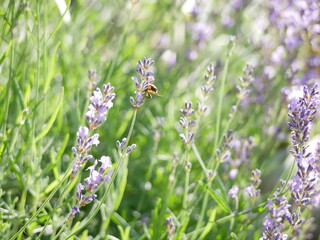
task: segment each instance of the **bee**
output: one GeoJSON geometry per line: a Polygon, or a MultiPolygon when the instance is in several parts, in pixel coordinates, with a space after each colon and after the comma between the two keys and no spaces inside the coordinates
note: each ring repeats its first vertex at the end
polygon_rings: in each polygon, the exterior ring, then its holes
{"type": "Polygon", "coordinates": [[[148,98],[152,98],[152,94],[157,96],[161,96],[162,95],[158,94],[158,90],[156,86],[152,84],[148,84],[150,85],[143,91],[145,93],[145,97],[148,98]]]}

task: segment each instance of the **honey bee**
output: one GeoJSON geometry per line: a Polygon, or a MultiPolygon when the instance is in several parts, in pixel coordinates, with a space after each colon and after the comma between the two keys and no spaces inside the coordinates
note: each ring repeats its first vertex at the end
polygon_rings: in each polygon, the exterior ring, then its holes
{"type": "Polygon", "coordinates": [[[152,84],[148,84],[150,85],[143,91],[145,93],[145,97],[148,98],[152,98],[152,94],[157,96],[161,96],[162,95],[158,94],[158,90],[156,86],[152,84]]]}

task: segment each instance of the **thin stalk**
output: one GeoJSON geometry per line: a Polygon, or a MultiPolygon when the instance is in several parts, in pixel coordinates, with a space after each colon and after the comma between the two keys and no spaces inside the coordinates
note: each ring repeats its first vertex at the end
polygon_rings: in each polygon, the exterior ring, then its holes
{"type": "Polygon", "coordinates": [[[190,177],[190,170],[188,169],[186,169],[185,183],[184,190],[183,205],[183,209],[186,210],[188,205],[188,198],[187,200],[188,196],[189,181],[190,177]]]}
{"type": "Polygon", "coordinates": [[[60,236],[64,229],[66,225],[66,222],[65,222],[57,234],[52,240],[54,240],[58,238],[60,236]]]}
{"type": "MultiPolygon", "coordinates": [[[[208,201],[209,196],[208,191],[206,191],[204,196],[203,203],[201,208],[200,215],[197,222],[195,229],[197,229],[201,228],[203,221],[204,216],[207,209],[208,201]]],[[[192,234],[191,240],[193,240],[197,239],[198,233],[199,232],[194,231],[193,236],[192,234]]],[[[211,186],[211,182],[209,183],[208,184],[209,188],[211,186]]]]}
{"type": "Polygon", "coordinates": [[[296,163],[295,165],[295,161],[293,161],[291,167],[289,174],[286,179],[286,181],[283,187],[282,188],[282,189],[279,194],[279,195],[283,194],[289,182],[292,177],[295,167],[296,163]]]}
{"type": "MultiPolygon", "coordinates": [[[[218,145],[219,136],[220,132],[221,119],[222,107],[223,98],[224,94],[225,84],[227,76],[228,69],[229,63],[229,54],[227,54],[226,62],[224,67],[220,89],[219,97],[218,102],[217,117],[216,121],[215,138],[213,152],[213,156],[215,153],[216,149],[218,145]]],[[[211,160],[209,163],[210,164],[211,160]]]]}
{"type": "Polygon", "coordinates": [[[193,142],[191,146],[195,155],[198,160],[199,163],[203,170],[206,176],[207,174],[207,169],[202,159],[196,146],[193,142]]]}
{"type": "MultiPolygon", "coordinates": [[[[234,117],[230,117],[227,123],[222,132],[223,134],[227,132],[228,131],[231,124],[234,119],[237,112],[238,111],[236,111],[233,116],[234,117]]],[[[223,135],[221,135],[218,142],[218,146],[220,146],[222,142],[223,138],[223,135]]],[[[238,99],[235,106],[236,106],[237,109],[240,103],[240,99],[238,99]]]]}
{"type": "Polygon", "coordinates": [[[85,228],[92,220],[99,211],[102,205],[106,201],[107,197],[115,178],[117,175],[124,159],[127,157],[125,153],[126,149],[132,134],[136,119],[137,114],[137,110],[134,110],[134,114],[133,115],[131,124],[127,138],[127,142],[126,143],[118,163],[110,181],[109,180],[107,188],[101,200],[96,208],[86,222],[83,224],[77,229],[65,238],[66,240],[70,238],[85,228]]]}

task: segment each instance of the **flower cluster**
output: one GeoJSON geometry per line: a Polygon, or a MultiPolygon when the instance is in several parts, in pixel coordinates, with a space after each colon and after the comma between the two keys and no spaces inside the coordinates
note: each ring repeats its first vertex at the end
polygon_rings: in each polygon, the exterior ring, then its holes
{"type": "Polygon", "coordinates": [[[286,60],[286,65],[292,65],[295,70],[293,71],[302,71],[304,75],[298,78],[291,78],[298,84],[306,84],[309,80],[317,78],[320,76],[317,69],[320,65],[320,59],[318,56],[319,47],[320,19],[320,7],[317,1],[311,0],[302,0],[298,1],[286,0],[281,1],[273,0],[269,4],[269,17],[272,27],[275,26],[279,32],[281,45],[276,48],[273,59],[276,59],[277,64],[286,60]],[[299,54],[299,49],[299,48],[308,49],[308,54],[299,54]],[[287,59],[285,57],[287,53],[287,59]]]}
{"type": "Polygon", "coordinates": [[[249,139],[243,138],[239,139],[234,137],[231,143],[230,142],[230,147],[232,150],[232,157],[230,157],[227,161],[231,168],[228,175],[230,179],[234,179],[237,177],[239,169],[240,166],[245,167],[249,166],[250,164],[250,160],[254,146],[254,138],[252,137],[247,138],[249,139]]]}
{"type": "Polygon", "coordinates": [[[261,172],[259,169],[256,169],[252,171],[252,175],[250,179],[251,185],[245,188],[245,192],[247,193],[250,198],[258,198],[256,197],[260,196],[260,191],[259,187],[261,183],[261,178],[260,180],[261,172]]]}
{"type": "MultiPolygon", "coordinates": [[[[98,88],[93,92],[93,96],[90,97],[90,103],[86,116],[87,122],[89,127],[83,126],[80,127],[77,133],[77,142],[76,146],[71,148],[74,154],[74,161],[71,174],[71,179],[74,179],[80,168],[88,161],[94,157],[88,153],[94,144],[96,146],[100,143],[99,138],[99,134],[93,134],[91,137],[91,131],[99,127],[105,119],[109,109],[113,107],[113,99],[115,98],[114,87],[109,83],[103,86],[103,92],[98,88]]],[[[68,217],[68,220],[72,220],[80,211],[79,207],[87,205],[97,197],[94,193],[99,187],[102,182],[109,181],[113,171],[109,170],[106,174],[106,169],[112,167],[111,161],[109,157],[103,156],[99,161],[101,165],[97,172],[96,167],[98,163],[96,159],[93,165],[86,169],[90,171],[90,175],[84,181],[84,185],[78,183],[77,192],[77,205],[73,206],[71,212],[68,217]],[[83,194],[83,190],[85,190],[85,194],[83,194]]],[[[95,72],[89,70],[89,77],[94,78],[95,72]]]]}
{"type": "Polygon", "coordinates": [[[234,185],[228,192],[228,196],[234,199],[238,198],[237,197],[238,191],[239,193],[239,187],[236,185],[234,185]]]}
{"type": "Polygon", "coordinates": [[[184,109],[180,109],[180,114],[181,112],[182,117],[180,117],[179,123],[180,123],[182,127],[186,130],[186,133],[184,134],[182,133],[179,135],[182,140],[185,144],[189,144],[193,142],[194,141],[195,133],[191,130],[193,130],[196,124],[196,120],[190,119],[191,116],[194,115],[195,111],[192,107],[192,103],[190,102],[185,102],[185,107],[184,109]]]}
{"type": "Polygon", "coordinates": [[[210,63],[207,68],[207,73],[206,73],[204,78],[205,82],[204,83],[201,87],[202,99],[201,97],[200,102],[197,102],[197,114],[198,116],[202,116],[207,110],[208,108],[206,104],[207,101],[210,94],[211,93],[214,91],[214,86],[213,88],[216,79],[217,71],[212,63],[210,63]]]}
{"type": "Polygon", "coordinates": [[[273,199],[275,200],[269,199],[268,200],[267,208],[269,209],[269,215],[265,220],[263,224],[265,228],[265,230],[260,240],[283,240],[287,239],[288,236],[286,234],[282,233],[284,229],[284,225],[283,223],[288,215],[290,215],[289,209],[290,207],[287,200],[285,196],[279,196],[281,197],[277,197],[273,199]]]}
{"type": "Polygon", "coordinates": [[[90,136],[91,132],[90,131],[95,129],[100,126],[102,122],[106,120],[106,115],[109,109],[113,107],[113,99],[115,98],[114,87],[112,87],[110,83],[103,86],[104,91],[103,92],[98,88],[93,92],[93,96],[90,97],[90,104],[87,111],[86,116],[89,127],[83,126],[80,127],[77,133],[77,143],[76,147],[72,147],[72,151],[74,152],[74,163],[72,168],[71,179],[75,177],[78,172],[80,167],[84,165],[86,162],[92,158],[92,155],[88,155],[89,150],[91,149],[93,145],[97,146],[100,142],[99,141],[99,134],[94,134],[90,136]]]}
{"type": "Polygon", "coordinates": [[[285,196],[279,196],[279,194],[282,190],[284,185],[284,181],[281,181],[280,186],[276,191],[274,200],[268,199],[268,205],[270,217],[267,217],[264,223],[265,231],[263,234],[262,240],[273,239],[286,239],[287,235],[283,233],[284,229],[283,221],[285,220],[292,226],[293,230],[299,230],[301,223],[305,220],[300,218],[301,213],[300,208],[305,206],[311,202],[316,195],[314,190],[319,177],[316,162],[317,162],[310,152],[307,151],[310,132],[316,112],[316,108],[318,105],[318,96],[317,85],[314,85],[310,90],[305,86],[303,86],[303,97],[293,97],[288,106],[290,121],[288,124],[291,131],[291,136],[293,148],[290,152],[294,157],[298,167],[297,174],[290,180],[291,196],[293,198],[296,209],[289,205],[285,196]]]}
{"type": "Polygon", "coordinates": [[[114,91],[114,87],[109,83],[103,86],[103,92],[98,88],[92,93],[95,95],[90,98],[90,104],[87,111],[86,116],[88,123],[90,129],[93,130],[100,126],[102,122],[106,120],[106,115],[109,109],[113,107],[113,102],[112,102],[116,95],[116,94],[112,92],[114,91]]]}
{"type": "Polygon", "coordinates": [[[320,31],[319,20],[320,22],[319,5],[317,1],[309,0],[294,1],[290,0],[286,0],[282,1],[272,0],[269,6],[270,10],[269,14],[269,18],[272,24],[278,28],[281,34],[284,38],[283,40],[286,46],[290,51],[294,50],[302,44],[303,40],[306,36],[311,36],[312,39],[316,38],[320,31]]]}
{"type": "Polygon", "coordinates": [[[77,205],[75,205],[72,209],[71,213],[69,214],[68,219],[70,220],[74,218],[76,213],[80,212],[79,206],[80,207],[84,206],[92,202],[97,196],[97,195],[93,193],[96,192],[101,184],[101,183],[109,181],[111,179],[111,175],[113,172],[113,170],[109,170],[106,174],[106,169],[111,168],[112,166],[111,162],[110,157],[103,156],[99,161],[101,164],[98,170],[96,170],[96,167],[98,163],[96,159],[93,165],[87,168],[90,172],[89,177],[85,178],[84,181],[84,185],[80,183],[78,184],[77,189],[77,205]],[[85,193],[83,194],[84,189],[85,193]]]}
{"type": "Polygon", "coordinates": [[[121,141],[121,143],[118,139],[116,142],[117,147],[120,153],[122,153],[125,147],[127,148],[126,149],[124,153],[125,155],[129,155],[133,150],[135,147],[136,149],[136,144],[132,144],[132,145],[126,147],[127,140],[128,139],[124,138],[121,141]]]}
{"type": "MultiPolygon", "coordinates": [[[[320,186],[318,183],[314,188],[314,193],[311,198],[311,207],[314,208],[319,208],[320,206],[320,186]]],[[[318,142],[317,147],[315,153],[315,160],[313,163],[313,168],[314,166],[316,173],[317,171],[317,178],[320,179],[320,142],[318,142]]]]}
{"type": "Polygon", "coordinates": [[[222,147],[221,149],[217,149],[216,153],[216,157],[217,161],[222,162],[223,162],[227,161],[231,159],[231,144],[233,140],[234,136],[234,132],[232,130],[228,130],[227,134],[223,135],[223,140],[222,147]]]}
{"type": "Polygon", "coordinates": [[[175,225],[173,221],[172,217],[168,217],[166,220],[165,224],[167,228],[167,230],[166,231],[168,240],[173,239],[174,233],[175,235],[175,229],[176,231],[175,225]]]}
{"type": "Polygon", "coordinates": [[[136,89],[135,94],[136,94],[135,98],[131,97],[130,96],[130,101],[134,108],[138,109],[143,105],[145,101],[145,97],[144,95],[148,89],[152,84],[155,80],[154,76],[154,72],[150,69],[154,62],[155,61],[150,58],[148,58],[148,59],[144,57],[145,58],[141,61],[140,59],[137,63],[136,73],[137,73],[140,79],[140,80],[136,77],[132,77],[133,82],[134,81],[136,89]]]}
{"type": "Polygon", "coordinates": [[[298,99],[293,98],[288,106],[290,119],[289,126],[291,130],[291,137],[293,145],[293,149],[291,152],[295,159],[298,168],[297,175],[292,178],[290,183],[292,192],[291,195],[297,205],[302,207],[311,202],[310,196],[313,195],[314,186],[315,186],[318,180],[318,175],[316,167],[314,165],[315,160],[311,152],[307,151],[310,132],[313,124],[316,112],[316,108],[318,104],[318,97],[319,93],[317,90],[317,84],[309,90],[305,85],[303,88],[303,97],[298,99]]]}
{"type": "Polygon", "coordinates": [[[243,76],[239,78],[240,85],[237,85],[237,93],[238,91],[237,97],[241,100],[242,100],[248,96],[249,92],[249,88],[248,88],[250,84],[254,81],[253,74],[253,68],[251,65],[247,64],[245,68],[243,70],[243,76]]]}

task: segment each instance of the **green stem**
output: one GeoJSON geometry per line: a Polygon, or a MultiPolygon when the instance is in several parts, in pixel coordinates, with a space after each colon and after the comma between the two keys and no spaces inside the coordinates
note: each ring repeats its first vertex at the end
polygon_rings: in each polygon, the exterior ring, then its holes
{"type": "Polygon", "coordinates": [[[60,236],[64,229],[66,225],[66,222],[65,222],[57,234],[52,240],[54,240],[58,238],[60,236]]]}
{"type": "Polygon", "coordinates": [[[192,145],[191,144],[194,153],[203,170],[205,174],[206,176],[207,174],[207,169],[202,159],[196,146],[193,142],[192,145]]]}
{"type": "MultiPolygon", "coordinates": [[[[207,209],[207,207],[209,195],[208,191],[206,191],[204,196],[203,203],[201,209],[199,218],[196,225],[195,229],[197,229],[201,228],[203,221],[204,216],[207,209]]],[[[191,240],[195,240],[197,237],[198,236],[198,232],[196,231],[194,231],[193,236],[192,234],[191,240]]]]}
{"type": "Polygon", "coordinates": [[[124,148],[119,160],[119,161],[113,174],[112,175],[111,179],[108,183],[107,189],[106,190],[101,200],[96,208],[86,222],[64,239],[68,239],[70,238],[85,228],[92,220],[99,211],[102,205],[106,201],[107,197],[115,178],[117,175],[124,159],[127,157],[125,153],[126,149],[131,137],[135,123],[137,114],[137,110],[134,110],[134,114],[133,115],[131,124],[129,132],[127,137],[127,141],[124,148]]]}
{"type": "Polygon", "coordinates": [[[216,124],[215,136],[214,147],[214,153],[215,153],[218,143],[219,138],[221,121],[222,105],[224,93],[226,79],[227,77],[228,68],[229,64],[229,55],[228,53],[227,57],[223,72],[222,79],[219,96],[218,103],[217,115],[216,124]]]}
{"type": "MultiPolygon", "coordinates": [[[[228,131],[231,124],[234,119],[237,112],[237,110],[234,114],[234,116],[229,118],[229,119],[227,123],[223,130],[222,134],[224,134],[228,131]]],[[[221,144],[223,139],[223,135],[221,135],[220,139],[219,137],[218,146],[222,145],[221,144]]],[[[235,106],[236,106],[237,109],[240,103],[240,99],[238,99],[235,106]]]]}
{"type": "Polygon", "coordinates": [[[190,174],[190,170],[188,169],[186,169],[185,184],[184,190],[183,205],[183,209],[186,210],[188,205],[188,199],[187,201],[188,193],[189,184],[190,174]]]}
{"type": "Polygon", "coordinates": [[[289,182],[292,177],[295,167],[295,161],[293,161],[291,167],[289,175],[287,177],[286,181],[279,194],[279,195],[283,194],[285,190],[287,185],[288,185],[289,182]]]}

